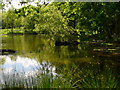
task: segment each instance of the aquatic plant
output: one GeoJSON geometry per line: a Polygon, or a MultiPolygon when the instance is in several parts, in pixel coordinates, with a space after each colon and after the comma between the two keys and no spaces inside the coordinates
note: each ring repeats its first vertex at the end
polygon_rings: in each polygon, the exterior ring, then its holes
{"type": "Polygon", "coordinates": [[[8,72],[6,76],[6,73],[2,72],[3,74],[3,81],[1,81],[0,86],[2,88],[30,88],[32,89],[37,88],[35,89],[44,88],[120,88],[119,85],[119,81],[116,77],[113,71],[106,65],[105,64],[104,69],[101,69],[99,64],[93,65],[87,65],[83,67],[79,67],[73,64],[72,67],[73,68],[64,67],[64,69],[62,69],[62,73],[57,74],[53,74],[51,71],[52,69],[48,68],[50,67],[46,65],[50,63],[47,63],[43,65],[45,67],[41,67],[37,68],[38,73],[34,73],[34,75],[33,75],[28,74],[27,76],[23,70],[23,73],[18,73],[15,69],[13,73],[14,74],[9,73],[8,72]],[[42,71],[44,72],[41,72],[42,71]]]}
{"type": "Polygon", "coordinates": [[[116,73],[112,71],[111,68],[110,68],[106,65],[105,64],[104,69],[101,70],[100,65],[96,64],[98,65],[84,65],[86,66],[81,65],[81,67],[79,66],[74,66],[73,64],[71,68],[69,68],[65,67],[67,68],[63,70],[65,71],[61,71],[65,74],[63,76],[65,79],[66,80],[71,83],[72,87],[75,88],[120,88],[119,81],[117,77],[119,77],[114,74],[116,73]]]}
{"type": "Polygon", "coordinates": [[[19,72],[14,68],[14,70],[13,70],[11,74],[11,72],[7,72],[7,73],[3,71],[2,74],[3,79],[1,80],[0,84],[0,88],[12,88],[10,89],[15,88],[33,88],[31,89],[38,88],[72,88],[69,82],[65,81],[65,79],[64,79],[58,75],[54,75],[51,71],[48,65],[47,67],[44,63],[44,67],[41,67],[41,66],[37,68],[37,72],[32,74],[33,73],[26,74],[24,70],[21,73],[19,72]]]}

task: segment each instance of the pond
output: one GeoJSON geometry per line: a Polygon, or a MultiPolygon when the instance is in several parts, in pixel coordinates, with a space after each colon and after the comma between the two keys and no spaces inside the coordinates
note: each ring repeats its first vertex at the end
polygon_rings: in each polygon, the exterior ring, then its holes
{"type": "Polygon", "coordinates": [[[90,88],[97,88],[101,87],[105,88],[115,88],[120,86],[120,79],[120,60],[119,55],[114,57],[115,56],[100,54],[93,53],[93,50],[98,46],[92,45],[88,43],[84,43],[76,45],[59,46],[55,46],[55,42],[53,38],[47,35],[4,35],[0,37],[2,41],[0,49],[9,49],[17,51],[15,54],[7,55],[0,55],[0,76],[1,84],[4,89],[4,85],[8,85],[10,87],[14,87],[11,85],[16,85],[20,84],[21,88],[22,87],[29,87],[38,85],[38,82],[42,84],[43,85],[38,87],[44,88],[48,88],[61,87],[65,88],[69,87],[90,88]],[[52,78],[52,81],[49,81],[50,78],[52,78]],[[49,84],[54,82],[54,85],[49,84]],[[24,85],[22,86],[21,85],[21,81],[24,85]],[[63,84],[65,86],[59,86],[63,84]],[[43,84],[44,82],[45,84],[44,86],[43,84]],[[57,86],[55,85],[60,84],[57,86]]]}

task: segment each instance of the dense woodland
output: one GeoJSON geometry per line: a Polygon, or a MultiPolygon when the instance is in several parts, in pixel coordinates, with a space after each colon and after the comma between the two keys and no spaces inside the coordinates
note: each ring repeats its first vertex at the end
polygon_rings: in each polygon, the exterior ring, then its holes
{"type": "MultiPolygon", "coordinates": [[[[0,87],[12,88],[56,88],[120,88],[120,70],[119,66],[120,58],[120,3],[118,2],[51,2],[53,3],[44,2],[42,3],[36,2],[36,6],[31,5],[28,1],[37,1],[35,0],[27,0],[28,2],[20,2],[19,5],[23,7],[17,9],[13,7],[11,2],[15,0],[2,0],[7,2],[0,2],[0,7],[2,10],[0,13],[0,17],[2,11],[2,17],[0,23],[0,34],[2,38],[1,50],[0,51],[1,56],[3,55],[5,57],[0,58],[0,63],[1,67],[7,67],[6,70],[9,71],[9,66],[14,67],[13,71],[13,75],[5,72],[5,68],[1,68],[1,77],[7,74],[8,76],[4,77],[6,81],[2,84],[0,80],[0,87]],[[31,60],[38,61],[38,68],[35,62],[30,63],[30,68],[35,64],[35,69],[29,72],[32,75],[27,77],[26,79],[25,70],[21,67],[25,65],[26,68],[29,69],[27,63],[29,64],[30,61],[31,60]],[[22,76],[22,72],[16,69],[17,66],[22,68],[23,74],[23,79],[22,76]],[[11,5],[12,7],[7,10],[4,8],[8,5],[11,5]],[[31,73],[37,69],[37,73],[33,74],[31,73]],[[4,63],[8,62],[8,66],[4,63]],[[19,60],[20,63],[15,61],[19,60]],[[49,67],[53,67],[54,71],[53,69],[49,67]],[[21,63],[23,61],[23,65],[21,63]]],[[[18,0],[21,1],[26,1],[24,0],[18,0]]]]}
{"type": "Polygon", "coordinates": [[[2,29],[4,30],[0,31],[4,34],[19,33],[26,33],[43,34],[47,34],[59,37],[61,37],[57,39],[73,36],[77,37],[79,42],[80,41],[89,40],[94,38],[94,40],[98,40],[98,39],[110,41],[118,41],[120,37],[119,38],[120,32],[120,3],[116,2],[106,2],[108,3],[102,2],[51,2],[53,3],[48,3],[38,4],[37,2],[37,6],[33,6],[27,3],[22,3],[20,4],[25,4],[22,8],[16,9],[12,7],[7,11],[6,12],[3,8],[2,15],[2,29]]]}

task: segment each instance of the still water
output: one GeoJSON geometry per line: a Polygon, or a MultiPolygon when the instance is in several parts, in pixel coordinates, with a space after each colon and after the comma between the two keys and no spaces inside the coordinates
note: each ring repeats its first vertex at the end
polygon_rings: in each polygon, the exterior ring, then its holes
{"type": "MultiPolygon", "coordinates": [[[[16,72],[22,75],[21,76],[21,77],[25,77],[34,76],[37,72],[42,73],[48,71],[54,75],[52,76],[58,75],[62,75],[66,76],[71,77],[75,80],[79,79],[79,77],[80,75],[83,79],[82,75],[88,76],[88,77],[85,78],[89,78],[89,76],[91,73],[93,76],[96,75],[96,79],[100,74],[104,75],[104,78],[108,78],[110,74],[116,81],[120,81],[118,79],[120,78],[119,73],[120,75],[120,62],[119,57],[115,57],[102,55],[97,55],[92,51],[98,46],[92,46],[87,43],[77,45],[59,46],[55,46],[54,41],[54,39],[49,36],[43,35],[3,35],[2,37],[1,35],[2,41],[0,49],[11,49],[17,51],[17,53],[10,55],[0,55],[0,79],[3,84],[6,79],[6,77],[10,77],[10,75],[12,79],[13,74],[16,72]]],[[[7,78],[7,79],[8,81],[9,79],[7,78]]]]}

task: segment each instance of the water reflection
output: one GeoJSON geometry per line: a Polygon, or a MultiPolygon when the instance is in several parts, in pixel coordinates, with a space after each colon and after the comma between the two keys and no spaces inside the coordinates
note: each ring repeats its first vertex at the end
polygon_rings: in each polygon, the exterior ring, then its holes
{"type": "MultiPolygon", "coordinates": [[[[65,76],[65,78],[68,78],[67,81],[72,81],[73,83],[79,79],[81,80],[85,80],[89,79],[89,83],[93,83],[91,82],[90,82],[92,77],[96,79],[93,79],[93,82],[99,81],[98,77],[99,79],[100,77],[102,81],[102,75],[104,75],[104,78],[110,77],[112,80],[111,76],[115,78],[113,81],[117,81],[117,78],[119,78],[120,69],[119,66],[118,58],[114,58],[114,59],[101,56],[101,57],[96,55],[93,53],[91,53],[94,46],[92,47],[89,46],[91,45],[84,43],[79,45],[63,46],[54,46],[54,42],[50,37],[42,35],[28,35],[18,36],[10,35],[12,36],[3,37],[2,40],[2,45],[3,45],[2,49],[11,49],[19,52],[15,54],[10,56],[0,56],[1,71],[0,72],[0,79],[2,78],[2,74],[3,72],[4,76],[3,80],[7,80],[4,78],[11,78],[9,81],[14,77],[15,77],[16,75],[17,79],[22,78],[26,79],[30,76],[34,77],[34,80],[36,80],[36,76],[34,75],[42,75],[42,73],[46,73],[49,75],[57,76],[58,75],[65,76]],[[17,73],[21,73],[18,75],[20,75],[18,78],[17,73]],[[16,72],[17,72],[15,75],[13,74],[16,72]],[[110,67],[110,70],[107,69],[109,69],[108,67],[110,67]],[[113,72],[115,73],[111,73],[111,71],[113,72]]],[[[43,81],[45,81],[46,77],[44,77],[43,81]]],[[[79,84],[82,82],[78,83],[79,84]]]]}
{"type": "Polygon", "coordinates": [[[32,59],[27,57],[15,56],[9,55],[7,56],[1,56],[1,60],[4,60],[4,63],[0,65],[1,66],[0,75],[1,77],[0,78],[1,82],[8,81],[10,81],[12,78],[20,79],[21,77],[21,79],[26,78],[26,79],[29,78],[30,75],[32,78],[32,75],[35,79],[36,75],[45,74],[45,73],[48,74],[56,75],[55,70],[55,66],[51,66],[53,65],[49,62],[44,61],[40,63],[39,63],[37,59],[33,58],[32,59]],[[18,74],[17,76],[15,75],[18,74]],[[9,78],[10,80],[8,80],[9,78]]]}

